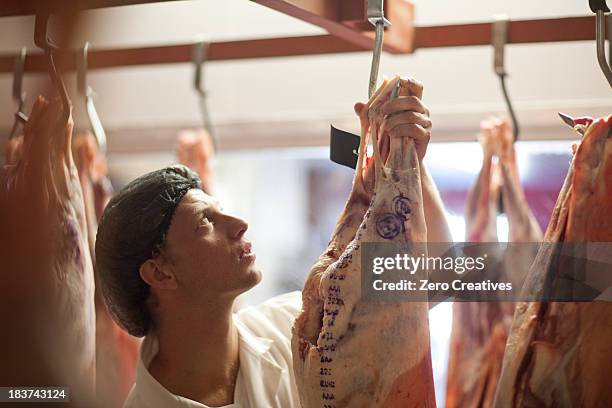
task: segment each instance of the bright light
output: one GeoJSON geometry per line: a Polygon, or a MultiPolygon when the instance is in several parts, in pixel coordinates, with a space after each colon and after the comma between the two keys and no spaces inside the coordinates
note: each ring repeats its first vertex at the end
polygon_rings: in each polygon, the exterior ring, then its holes
{"type": "Polygon", "coordinates": [[[432,365],[434,376],[434,381],[436,400],[437,406],[443,407],[445,399],[446,381],[449,352],[452,324],[452,302],[443,302],[431,309],[429,313],[430,340],[432,359],[432,365]]]}
{"type": "Polygon", "coordinates": [[[429,145],[427,154],[424,160],[428,168],[442,168],[448,170],[457,170],[474,174],[478,173],[481,167],[483,158],[482,155],[482,150],[479,144],[475,142],[462,142],[460,143],[433,143],[429,145]]]}
{"type": "Polygon", "coordinates": [[[507,216],[504,214],[502,214],[497,217],[496,223],[497,225],[497,237],[499,242],[508,242],[509,232],[509,224],[507,216]]]}
{"type": "Polygon", "coordinates": [[[461,242],[465,241],[466,228],[465,225],[465,220],[463,216],[450,213],[447,212],[446,215],[447,222],[451,233],[452,238],[454,242],[461,242]]]}

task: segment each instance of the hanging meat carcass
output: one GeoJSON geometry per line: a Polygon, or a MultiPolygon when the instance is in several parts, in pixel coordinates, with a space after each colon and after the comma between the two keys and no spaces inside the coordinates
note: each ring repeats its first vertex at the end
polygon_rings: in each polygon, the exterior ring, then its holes
{"type": "MultiPolygon", "coordinates": [[[[456,302],[453,306],[453,322],[447,380],[446,407],[492,407],[500,372],[505,346],[514,311],[514,303],[504,302],[456,302]]],[[[508,218],[510,233],[509,240],[515,242],[538,242],[541,238],[541,231],[528,206],[518,175],[512,132],[508,122],[495,119],[482,122],[480,140],[483,150],[483,164],[475,184],[469,192],[466,207],[466,241],[471,242],[497,242],[497,220],[500,191],[503,191],[504,208],[508,218]],[[498,162],[493,163],[493,156],[498,157],[498,162]]],[[[523,259],[512,258],[512,264],[507,265],[509,271],[521,271],[523,259]]],[[[519,256],[527,253],[519,250],[519,256]]],[[[531,259],[527,256],[523,261],[527,262],[531,259]]]]}
{"type": "Polygon", "coordinates": [[[292,344],[295,376],[302,407],[435,407],[435,401],[429,341],[428,302],[402,302],[366,301],[361,298],[361,245],[366,242],[390,242],[403,244],[426,241],[426,231],[422,203],[419,167],[413,140],[406,138],[393,138],[389,144],[389,156],[384,167],[378,148],[378,136],[385,137],[383,116],[380,112],[380,105],[386,101],[399,78],[395,78],[382,86],[368,104],[369,122],[362,119],[360,155],[351,195],[334,233],[330,246],[311,271],[303,291],[303,309],[294,326],[292,344]],[[375,191],[368,207],[362,215],[364,201],[362,172],[368,129],[372,133],[374,147],[375,191]],[[357,196],[362,203],[358,210],[353,210],[352,202],[357,196]],[[388,215],[397,209],[402,216],[393,218],[388,215]]]}
{"type": "Polygon", "coordinates": [[[515,242],[536,243],[541,241],[542,237],[542,231],[535,217],[530,209],[520,182],[516,157],[516,152],[514,148],[512,129],[508,121],[494,120],[491,125],[496,133],[497,142],[496,146],[502,178],[502,187],[504,210],[508,218],[509,232],[508,242],[515,242]]]}
{"type": "Polygon", "coordinates": [[[5,167],[2,177],[1,199],[2,203],[2,246],[3,273],[0,285],[0,315],[3,331],[0,341],[1,362],[0,379],[2,385],[22,386],[64,386],[70,388],[70,401],[76,406],[91,406],[95,377],[95,329],[93,268],[87,240],[86,224],[82,193],[70,148],[72,136],[72,119],[63,120],[62,105],[59,101],[47,102],[40,96],[34,104],[30,118],[25,126],[21,149],[14,162],[5,167]]]}
{"type": "Polygon", "coordinates": [[[23,135],[21,135],[10,139],[9,138],[5,146],[5,166],[8,166],[7,169],[9,172],[12,167],[16,166],[19,161],[21,157],[22,148],[23,144],[23,135]]]}
{"type": "Polygon", "coordinates": [[[481,133],[479,139],[483,152],[483,161],[481,169],[474,184],[468,192],[465,211],[466,227],[466,242],[497,242],[497,227],[496,220],[498,213],[498,203],[501,180],[499,178],[499,166],[493,162],[495,151],[496,136],[495,131],[490,121],[484,121],[481,125],[481,133]]]}
{"type": "Polygon", "coordinates": [[[212,194],[212,173],[211,164],[214,153],[213,144],[211,137],[205,129],[197,130],[185,130],[180,132],[178,136],[177,158],[180,163],[185,165],[197,173],[201,179],[202,185],[202,190],[208,194],[212,194]]]}
{"type": "MultiPolygon", "coordinates": [[[[496,379],[499,373],[506,339],[506,331],[504,323],[504,314],[497,303],[455,302],[453,306],[453,317],[447,379],[445,406],[449,408],[462,407],[486,407],[491,405],[494,394],[496,379]]],[[[497,242],[497,221],[500,186],[501,182],[498,163],[493,163],[493,157],[495,152],[496,134],[491,122],[487,121],[481,124],[480,142],[483,150],[483,163],[476,181],[468,193],[465,213],[467,242],[497,242]]]]}
{"type": "MultiPolygon", "coordinates": [[[[612,364],[612,306],[607,302],[522,302],[517,306],[504,357],[503,366],[495,401],[497,407],[553,406],[558,407],[612,407],[612,394],[610,390],[609,368],[612,364]]],[[[594,121],[587,129],[582,142],[578,147],[558,199],[540,249],[523,287],[523,295],[533,299],[540,298],[544,290],[560,278],[555,243],[612,242],[612,116],[594,121]]]]}
{"type": "MultiPolygon", "coordinates": [[[[108,407],[121,407],[135,381],[136,364],[139,340],[121,329],[112,319],[107,310],[100,292],[95,290],[96,326],[96,388],[97,398],[101,406],[108,407]]],[[[77,135],[73,144],[74,157],[83,193],[88,231],[88,239],[91,255],[95,250],[95,239],[99,218],[112,194],[112,186],[106,175],[106,165],[104,159],[99,152],[95,137],[89,133],[77,135]]]]}

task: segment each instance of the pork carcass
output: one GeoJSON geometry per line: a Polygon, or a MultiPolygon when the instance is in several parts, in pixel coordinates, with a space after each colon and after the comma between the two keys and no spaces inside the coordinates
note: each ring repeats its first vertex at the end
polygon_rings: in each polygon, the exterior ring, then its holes
{"type": "Polygon", "coordinates": [[[91,406],[95,379],[95,343],[94,276],[88,243],[82,192],[70,148],[73,126],[71,117],[64,119],[61,101],[47,102],[40,96],[34,104],[30,118],[25,126],[21,151],[15,163],[5,168],[0,195],[2,206],[2,246],[3,274],[0,285],[0,314],[3,330],[0,348],[2,367],[0,377],[2,386],[66,386],[70,388],[70,402],[76,406],[91,406]]]}
{"type": "MultiPolygon", "coordinates": [[[[497,407],[553,406],[558,407],[612,407],[612,396],[608,374],[612,361],[612,306],[607,302],[522,302],[517,306],[504,357],[503,366],[495,401],[497,407]]],[[[581,143],[578,147],[556,204],[541,247],[526,279],[523,291],[530,298],[538,298],[546,287],[560,279],[559,265],[556,261],[555,243],[612,242],[612,116],[595,121],[588,127],[581,143]]]]}
{"type": "MultiPolygon", "coordinates": [[[[98,402],[105,407],[121,407],[135,381],[136,364],[139,340],[121,329],[112,319],[105,305],[100,292],[96,289],[95,294],[96,324],[96,390],[98,402]]],[[[100,153],[94,136],[89,133],[77,135],[73,144],[73,152],[83,194],[88,228],[88,240],[91,254],[94,255],[96,234],[99,218],[112,194],[112,186],[105,173],[106,169],[105,161],[100,153]]],[[[97,281],[96,267],[94,263],[95,276],[97,281]]]]}
{"type": "MultiPolygon", "coordinates": [[[[456,302],[453,306],[453,324],[448,368],[446,407],[493,407],[495,392],[500,373],[505,346],[513,315],[515,304],[508,302],[456,302]]],[[[471,242],[498,242],[496,224],[500,191],[503,191],[503,201],[510,229],[510,240],[516,242],[538,242],[541,238],[541,231],[528,205],[519,179],[511,128],[508,122],[492,118],[482,123],[480,140],[483,150],[483,165],[475,183],[469,193],[466,208],[466,241],[471,242]],[[493,163],[494,155],[499,161],[493,163]]],[[[506,266],[510,273],[522,271],[531,259],[526,251],[520,250],[506,266]]]]}
{"type": "Polygon", "coordinates": [[[294,326],[292,344],[295,377],[303,408],[318,407],[435,407],[435,401],[429,341],[428,302],[363,301],[361,290],[361,251],[363,242],[389,242],[405,244],[426,241],[426,230],[422,205],[419,166],[413,140],[406,138],[393,138],[389,143],[389,156],[384,166],[378,147],[378,136],[385,137],[384,122],[380,108],[399,79],[397,77],[384,84],[368,103],[369,121],[362,120],[360,155],[352,192],[344,212],[340,219],[328,250],[311,271],[303,291],[303,309],[294,326]],[[371,201],[362,216],[363,203],[358,210],[351,210],[351,200],[356,196],[361,196],[361,171],[369,126],[374,145],[375,191],[371,201]],[[331,260],[341,251],[338,260],[331,260]],[[351,240],[344,248],[344,240],[351,240]]]}

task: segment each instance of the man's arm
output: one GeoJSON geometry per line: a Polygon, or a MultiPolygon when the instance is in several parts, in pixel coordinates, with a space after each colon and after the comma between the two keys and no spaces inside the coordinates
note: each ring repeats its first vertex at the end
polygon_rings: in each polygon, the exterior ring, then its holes
{"type": "MultiPolygon", "coordinates": [[[[423,85],[414,79],[401,79],[403,86],[399,97],[388,101],[382,106],[382,113],[387,115],[387,130],[391,137],[409,137],[413,138],[419,161],[425,221],[426,221],[428,242],[452,242],[451,234],[446,221],[444,209],[440,196],[433,180],[424,166],[423,161],[430,140],[432,123],[430,117],[430,110],[422,103],[423,85]],[[401,95],[405,89],[409,95],[401,95]]],[[[388,152],[383,152],[384,158],[388,152]]]]}
{"type": "Polygon", "coordinates": [[[447,222],[443,204],[438,190],[425,165],[421,161],[420,168],[424,212],[427,229],[427,242],[452,243],[452,238],[449,227],[447,222]]]}

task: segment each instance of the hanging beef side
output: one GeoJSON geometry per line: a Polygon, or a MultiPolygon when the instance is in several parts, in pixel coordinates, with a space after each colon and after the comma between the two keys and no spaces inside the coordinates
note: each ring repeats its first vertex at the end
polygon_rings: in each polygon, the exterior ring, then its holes
{"type": "MultiPolygon", "coordinates": [[[[446,407],[491,407],[493,404],[507,338],[516,304],[509,302],[455,302],[453,306],[453,323],[448,368],[446,402],[446,407]]],[[[466,207],[466,242],[498,242],[496,219],[501,191],[510,231],[509,242],[537,242],[541,240],[541,231],[527,203],[518,175],[512,131],[508,122],[494,119],[482,122],[480,140],[483,150],[483,165],[475,183],[469,192],[466,207]],[[499,159],[493,164],[493,156],[499,159]]],[[[520,272],[522,268],[529,267],[530,256],[522,249],[506,266],[509,272],[520,272]]]]}
{"type": "Polygon", "coordinates": [[[176,151],[178,162],[188,167],[199,175],[202,185],[202,190],[208,194],[212,194],[213,176],[211,163],[214,155],[214,150],[212,138],[205,129],[199,129],[195,130],[186,130],[180,131],[177,137],[177,141],[178,145],[176,151]]]}
{"type": "Polygon", "coordinates": [[[94,275],[87,239],[87,231],[82,192],[70,147],[73,123],[71,118],[63,119],[61,101],[48,102],[40,96],[34,104],[29,120],[25,126],[21,149],[8,162],[3,171],[0,198],[1,203],[3,276],[0,285],[0,316],[4,330],[0,342],[1,361],[0,380],[3,386],[66,386],[70,388],[71,404],[75,406],[91,406],[95,380],[95,340],[94,275]]]}
{"type": "MultiPolygon", "coordinates": [[[[316,264],[308,278],[303,294],[305,302],[302,313],[294,327],[292,342],[295,375],[302,407],[435,407],[435,400],[430,352],[427,301],[415,302],[365,301],[361,296],[361,252],[363,243],[394,243],[410,250],[412,242],[426,242],[426,230],[422,205],[419,166],[413,141],[408,138],[393,138],[390,142],[389,156],[385,166],[376,148],[374,157],[375,188],[372,200],[364,214],[354,214],[360,222],[355,234],[346,227],[346,218],[342,216],[336,230],[350,232],[351,240],[338,259],[324,268],[325,261],[316,264]]],[[[368,127],[376,147],[379,139],[385,136],[382,114],[379,109],[399,79],[395,78],[382,86],[369,102],[369,126],[363,120],[359,163],[363,162],[368,127]]],[[[354,188],[361,175],[358,169],[354,188]]]]}
{"type": "MultiPolygon", "coordinates": [[[[112,319],[105,305],[100,292],[96,288],[95,295],[96,323],[96,391],[98,403],[105,407],[121,407],[128,395],[134,383],[139,340],[121,329],[112,319]]],[[[77,135],[72,147],[81,187],[83,194],[87,224],[89,249],[93,259],[95,252],[95,240],[99,218],[112,195],[113,190],[109,180],[106,176],[106,164],[98,149],[95,137],[89,133],[77,135]]],[[[97,273],[94,262],[94,273],[97,281],[97,273]]]]}
{"type": "MultiPolygon", "coordinates": [[[[609,368],[612,363],[612,305],[604,301],[589,302],[522,302],[517,306],[504,357],[502,371],[496,395],[495,407],[549,406],[566,407],[597,407],[612,406],[612,395],[610,391],[609,368]]],[[[558,252],[553,244],[561,243],[612,242],[612,116],[592,122],[576,151],[544,237],[544,241],[528,274],[523,290],[531,299],[541,295],[545,287],[551,287],[560,279],[563,263],[557,262],[558,252]]]]}

